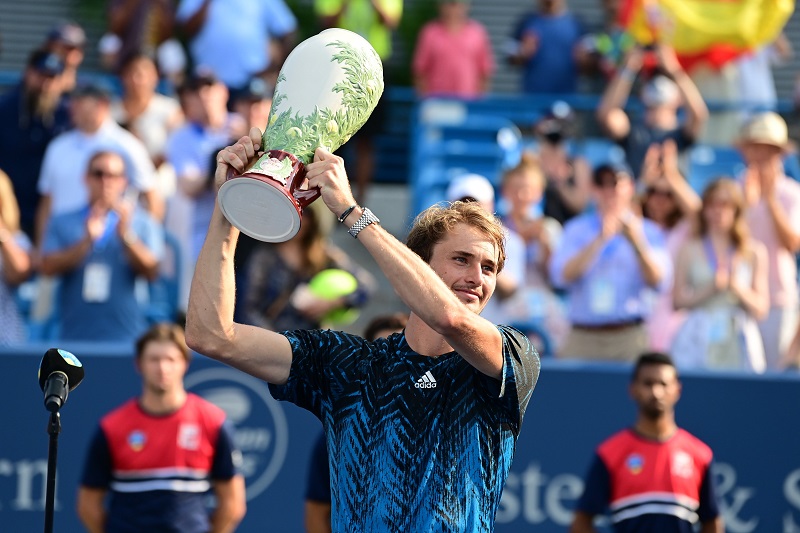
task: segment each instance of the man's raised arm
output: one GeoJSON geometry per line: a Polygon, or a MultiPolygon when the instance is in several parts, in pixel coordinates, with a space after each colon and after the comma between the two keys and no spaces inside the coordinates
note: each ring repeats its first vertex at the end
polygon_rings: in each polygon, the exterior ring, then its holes
{"type": "MultiPolygon", "coordinates": [[[[292,357],[290,344],[283,335],[261,328],[235,323],[233,317],[235,298],[234,268],[233,259],[239,231],[228,222],[216,204],[207,235],[197,261],[192,281],[186,320],[186,339],[188,346],[199,353],[220,361],[270,383],[283,384],[288,378],[292,357]]],[[[254,127],[248,136],[243,137],[235,144],[219,151],[215,179],[217,190],[223,184],[230,169],[241,173],[257,156],[261,141],[261,133],[254,127]]]]}

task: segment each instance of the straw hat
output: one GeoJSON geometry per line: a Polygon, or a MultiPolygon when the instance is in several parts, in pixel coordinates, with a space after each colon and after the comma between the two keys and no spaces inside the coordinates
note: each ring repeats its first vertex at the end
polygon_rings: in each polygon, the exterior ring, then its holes
{"type": "Polygon", "coordinates": [[[788,133],[787,124],[781,116],[773,112],[764,112],[755,115],[744,124],[740,133],[738,144],[762,144],[774,146],[782,149],[786,148],[788,141],[788,133]]]}

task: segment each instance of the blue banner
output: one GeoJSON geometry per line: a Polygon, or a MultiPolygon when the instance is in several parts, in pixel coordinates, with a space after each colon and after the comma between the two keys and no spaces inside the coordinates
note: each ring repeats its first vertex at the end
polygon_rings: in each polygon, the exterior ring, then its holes
{"type": "MultiPolygon", "coordinates": [[[[773,532],[800,533],[800,379],[792,376],[759,377],[695,374],[683,376],[683,396],[678,406],[678,423],[711,446],[717,460],[715,476],[729,533],[773,532]]],[[[517,452],[497,516],[497,532],[566,532],[595,446],[606,437],[633,422],[636,410],[627,393],[629,368],[622,366],[593,366],[546,361],[517,445],[517,452]]],[[[310,413],[271,398],[265,383],[197,355],[186,378],[186,387],[222,407],[236,427],[236,439],[243,452],[249,510],[238,532],[302,532],[303,501],[310,450],[322,427],[310,413]]],[[[0,532],[35,532],[43,528],[48,447],[47,414],[35,374],[46,347],[33,347],[25,353],[0,353],[9,379],[0,394],[3,437],[0,441],[0,532]]],[[[121,351],[64,347],[79,357],[86,371],[86,379],[70,395],[61,413],[62,431],[59,440],[55,532],[82,532],[75,510],[75,498],[88,443],[101,416],[140,392],[140,383],[131,354],[121,351]]]]}

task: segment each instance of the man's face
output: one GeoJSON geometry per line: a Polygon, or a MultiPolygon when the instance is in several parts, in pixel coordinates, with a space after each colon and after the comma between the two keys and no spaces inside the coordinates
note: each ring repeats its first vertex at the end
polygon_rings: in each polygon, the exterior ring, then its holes
{"type": "Polygon", "coordinates": [[[628,176],[614,175],[610,173],[605,173],[600,177],[599,181],[594,183],[593,188],[598,210],[602,214],[620,213],[630,206],[634,191],[632,180],[628,176]]]}
{"type": "Polygon", "coordinates": [[[124,162],[120,156],[115,154],[104,154],[95,158],[89,165],[86,178],[91,203],[99,202],[108,207],[116,205],[122,197],[127,187],[127,181],[124,162]]]}
{"type": "Polygon", "coordinates": [[[128,64],[121,76],[121,79],[126,91],[132,92],[136,94],[149,94],[154,92],[158,83],[158,73],[155,65],[151,60],[142,57],[135,60],[128,64]]]}
{"type": "Polygon", "coordinates": [[[476,313],[480,313],[495,290],[497,270],[498,252],[496,246],[487,235],[475,228],[464,224],[458,224],[445,238],[433,247],[430,265],[445,283],[466,306],[476,313]]]}
{"type": "Polygon", "coordinates": [[[272,103],[272,99],[263,99],[259,100],[247,99],[239,99],[234,104],[234,111],[245,119],[250,128],[255,127],[262,129],[267,125],[272,103]]]}
{"type": "Polygon", "coordinates": [[[26,91],[35,98],[45,98],[57,95],[61,90],[58,81],[58,76],[47,74],[33,68],[28,68],[25,73],[24,78],[26,91]]]}
{"type": "Polygon", "coordinates": [[[179,348],[169,341],[153,341],[146,344],[137,364],[138,369],[142,377],[143,383],[146,390],[159,394],[174,392],[183,389],[183,379],[188,367],[187,362],[179,348]]]}
{"type": "Polygon", "coordinates": [[[637,376],[630,385],[630,392],[631,396],[639,408],[639,413],[648,419],[655,420],[666,414],[672,413],[675,405],[680,398],[681,386],[674,367],[663,364],[649,364],[641,367],[637,376]]]}

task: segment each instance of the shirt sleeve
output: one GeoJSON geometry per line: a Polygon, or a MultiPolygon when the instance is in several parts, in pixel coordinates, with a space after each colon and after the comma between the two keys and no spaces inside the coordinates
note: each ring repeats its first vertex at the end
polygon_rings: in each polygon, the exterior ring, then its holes
{"type": "Polygon", "coordinates": [[[673,274],[673,266],[670,254],[666,244],[666,239],[662,230],[649,222],[645,220],[645,234],[652,253],[656,262],[661,269],[662,276],[656,290],[660,292],[664,292],[672,286],[673,274]]]}
{"type": "Polygon", "coordinates": [[[224,422],[220,428],[210,473],[211,478],[215,480],[229,480],[239,473],[239,469],[241,465],[241,455],[234,442],[233,431],[228,422],[224,422]]]}
{"type": "Polygon", "coordinates": [[[704,474],[701,484],[699,496],[699,504],[698,515],[700,522],[705,522],[713,520],[719,516],[718,500],[717,499],[714,484],[711,473],[712,469],[712,463],[709,463],[704,474]]]}
{"type": "Polygon", "coordinates": [[[424,77],[429,74],[430,62],[430,54],[429,37],[430,33],[429,26],[426,25],[420,32],[417,42],[412,63],[412,69],[415,76],[424,77]]]}
{"type": "Polygon", "coordinates": [[[323,432],[317,440],[312,450],[309,462],[306,491],[305,496],[306,500],[325,503],[331,503],[331,497],[329,461],[325,436],[323,432]]]}
{"type": "Polygon", "coordinates": [[[509,326],[497,326],[503,339],[503,355],[504,359],[501,379],[499,381],[483,374],[481,376],[488,392],[500,401],[505,410],[510,414],[515,433],[519,433],[526,409],[538,380],[540,369],[540,359],[536,350],[525,334],[509,326]]]}
{"type": "Polygon", "coordinates": [[[278,400],[288,401],[315,414],[317,418],[321,416],[323,405],[332,402],[332,390],[342,390],[346,388],[342,381],[349,378],[361,359],[358,355],[360,351],[358,344],[367,342],[356,336],[328,330],[297,330],[281,332],[290,342],[292,349],[292,362],[289,376],[286,383],[282,385],[269,384],[269,389],[274,398],[278,400]]]}
{"type": "Polygon", "coordinates": [[[165,253],[165,239],[163,226],[145,212],[141,212],[135,223],[134,230],[138,236],[150,251],[158,260],[163,260],[165,253]]]}
{"type": "Polygon", "coordinates": [[[584,491],[577,503],[576,509],[591,515],[597,515],[604,514],[608,507],[611,492],[609,472],[605,464],[599,455],[595,454],[594,458],[586,478],[585,483],[584,491]]]}
{"type": "Polygon", "coordinates": [[[58,216],[54,218],[51,218],[49,222],[46,226],[44,238],[43,237],[42,251],[45,255],[61,249],[64,245],[64,240],[61,233],[61,229],[65,226],[59,222],[60,218],[58,216]]]}
{"type": "Polygon", "coordinates": [[[81,485],[88,487],[105,489],[110,486],[112,469],[112,460],[107,440],[102,428],[98,427],[91,441],[86,457],[81,481],[81,485]]]}
{"type": "Polygon", "coordinates": [[[272,37],[281,37],[295,31],[297,27],[297,21],[294,15],[283,0],[270,0],[266,2],[266,6],[263,10],[264,18],[264,22],[272,37]]]}
{"type": "Polygon", "coordinates": [[[54,154],[57,143],[51,142],[46,151],[43,160],[37,185],[38,192],[42,195],[49,195],[52,193],[53,179],[53,168],[56,163],[54,154]]]}
{"type": "Polygon", "coordinates": [[[479,30],[481,37],[482,47],[482,55],[480,59],[480,72],[487,77],[493,73],[495,69],[494,57],[490,38],[486,30],[483,26],[479,26],[479,30]]]}
{"type": "MultiPolygon", "coordinates": [[[[585,235],[587,229],[584,224],[581,224],[581,219],[575,219],[568,222],[565,227],[559,244],[554,251],[549,267],[549,273],[552,284],[557,288],[565,289],[569,285],[565,280],[563,276],[564,267],[584,246],[587,235],[585,235]]],[[[592,239],[595,235],[589,235],[592,239]]]]}

